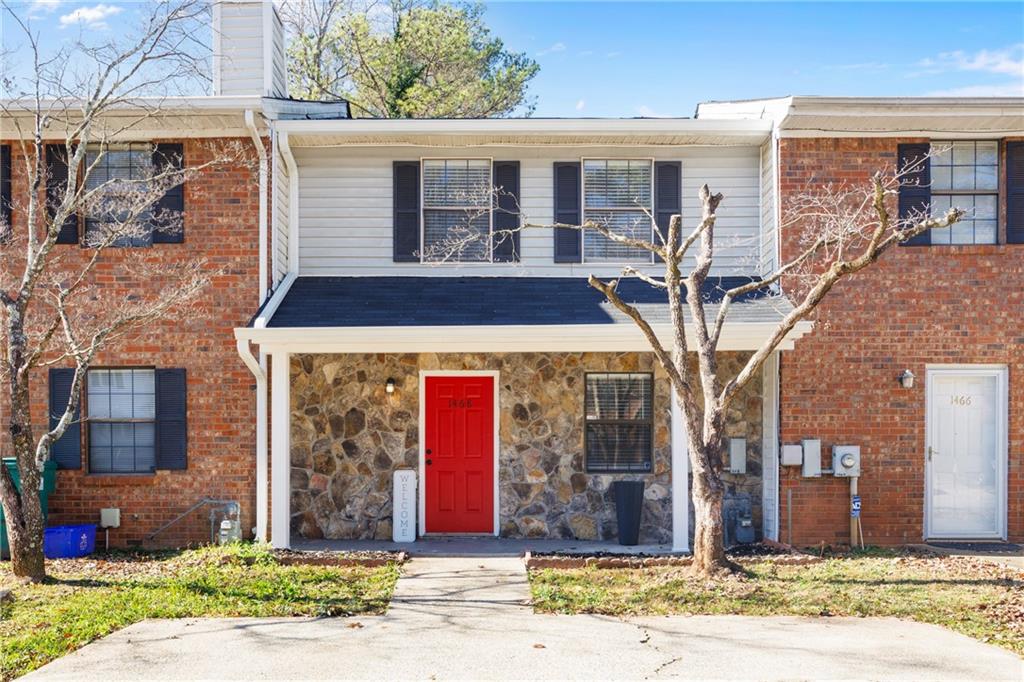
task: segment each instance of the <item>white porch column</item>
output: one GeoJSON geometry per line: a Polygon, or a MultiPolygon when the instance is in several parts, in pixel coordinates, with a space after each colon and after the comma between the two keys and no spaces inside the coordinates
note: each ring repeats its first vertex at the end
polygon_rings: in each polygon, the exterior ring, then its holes
{"type": "Polygon", "coordinates": [[[671,434],[672,510],[672,550],[676,552],[689,552],[689,497],[688,474],[688,450],[681,408],[673,390],[671,404],[671,434]]]}
{"type": "Polygon", "coordinates": [[[271,422],[272,426],[271,481],[271,543],[274,548],[285,549],[290,546],[290,378],[289,374],[290,354],[286,352],[273,352],[271,356],[271,422]]]}
{"type": "Polygon", "coordinates": [[[762,388],[763,393],[762,436],[762,478],[763,490],[762,494],[763,534],[764,538],[778,540],[779,530],[779,386],[780,352],[776,351],[769,356],[763,365],[762,388]]]}

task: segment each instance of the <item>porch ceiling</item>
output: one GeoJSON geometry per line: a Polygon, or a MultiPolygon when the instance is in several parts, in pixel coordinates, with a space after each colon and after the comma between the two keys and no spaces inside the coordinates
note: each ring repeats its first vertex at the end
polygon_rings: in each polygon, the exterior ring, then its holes
{"type": "MultiPolygon", "coordinates": [[[[291,352],[373,352],[632,351],[649,350],[649,343],[634,322],[616,309],[581,277],[298,277],[265,320],[236,331],[236,336],[275,350],[291,352]]],[[[766,292],[753,292],[734,301],[722,334],[720,350],[750,350],[759,346],[792,308],[787,298],[766,292]]],[[[619,295],[642,314],[666,346],[671,345],[671,324],[666,293],[641,281],[625,279],[619,284],[619,295]]],[[[751,281],[747,278],[711,278],[704,287],[708,319],[713,320],[726,289],[751,281]]],[[[810,323],[801,323],[783,343],[784,350],[810,329],[810,323]]]]}

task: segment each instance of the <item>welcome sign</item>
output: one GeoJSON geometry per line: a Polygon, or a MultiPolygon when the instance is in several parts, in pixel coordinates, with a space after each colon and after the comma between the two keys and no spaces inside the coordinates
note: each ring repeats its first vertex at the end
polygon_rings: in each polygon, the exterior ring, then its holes
{"type": "Polygon", "coordinates": [[[411,469],[401,469],[395,471],[393,475],[393,542],[414,542],[416,538],[416,472],[411,469]]]}

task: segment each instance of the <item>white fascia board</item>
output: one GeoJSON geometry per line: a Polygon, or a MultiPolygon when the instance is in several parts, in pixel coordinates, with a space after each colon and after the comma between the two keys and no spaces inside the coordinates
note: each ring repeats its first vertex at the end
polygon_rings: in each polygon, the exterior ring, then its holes
{"type": "MultiPolygon", "coordinates": [[[[286,296],[297,277],[294,272],[288,272],[274,291],[267,303],[260,312],[259,316],[253,321],[253,329],[264,329],[286,296]]],[[[238,328],[236,331],[236,339],[250,338],[245,336],[240,336],[238,331],[251,328],[238,328]]]]}
{"type": "Polygon", "coordinates": [[[348,119],[336,120],[285,120],[278,123],[279,130],[293,133],[350,135],[385,134],[391,133],[402,134],[449,135],[472,134],[592,135],[627,134],[647,135],[693,133],[732,135],[739,137],[762,138],[770,132],[771,121],[745,120],[652,119],[348,119]]]}
{"type": "MultiPolygon", "coordinates": [[[[143,97],[129,99],[110,105],[107,111],[163,110],[167,109],[182,110],[194,109],[230,111],[261,108],[263,97],[259,95],[249,96],[221,96],[199,95],[197,96],[143,97]]],[[[36,103],[34,98],[0,98],[0,107],[15,113],[31,113],[36,103]]],[[[51,99],[42,99],[39,103],[42,108],[59,107],[63,110],[73,111],[86,101],[68,98],[59,100],[51,99]]]]}
{"type": "MultiPolygon", "coordinates": [[[[235,328],[235,337],[258,344],[263,352],[316,353],[512,352],[613,352],[650,351],[650,344],[639,329],[632,325],[525,325],[491,326],[341,327],[321,328],[235,328]]],[[[748,351],[757,349],[776,329],[778,323],[725,324],[719,345],[719,351],[748,351]]],[[[786,338],[778,349],[789,350],[798,338],[811,331],[812,322],[802,320],[786,338]]],[[[672,335],[671,324],[652,325],[661,342],[670,346],[672,335]]],[[[695,337],[688,331],[688,344],[695,344],[695,337]]]]}

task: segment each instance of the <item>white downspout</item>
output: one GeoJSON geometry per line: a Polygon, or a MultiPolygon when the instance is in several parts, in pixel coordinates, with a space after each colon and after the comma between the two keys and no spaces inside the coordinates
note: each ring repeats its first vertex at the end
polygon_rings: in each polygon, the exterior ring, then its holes
{"type": "MultiPolygon", "coordinates": [[[[257,361],[250,348],[248,341],[239,340],[237,344],[239,354],[256,379],[256,527],[253,533],[259,542],[267,541],[268,491],[268,447],[266,354],[261,350],[257,361]]],[[[258,242],[259,246],[259,286],[257,307],[262,306],[268,295],[268,260],[267,256],[268,234],[267,198],[268,181],[267,154],[255,122],[255,113],[248,109],[245,113],[245,123],[249,130],[259,158],[258,242]]]]}
{"type": "Polygon", "coordinates": [[[255,377],[256,381],[256,523],[254,534],[256,539],[261,542],[267,542],[268,496],[268,470],[267,385],[266,360],[265,354],[261,352],[259,362],[252,352],[248,339],[236,339],[236,345],[239,356],[255,377]]]}

